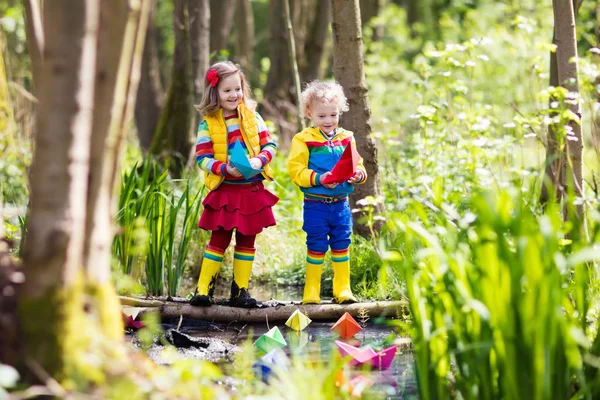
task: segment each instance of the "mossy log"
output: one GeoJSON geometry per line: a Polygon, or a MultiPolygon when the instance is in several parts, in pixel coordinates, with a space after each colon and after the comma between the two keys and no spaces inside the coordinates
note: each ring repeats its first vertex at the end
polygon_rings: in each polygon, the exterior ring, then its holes
{"type": "Polygon", "coordinates": [[[338,319],[347,311],[354,317],[366,312],[370,319],[379,317],[390,318],[404,318],[409,312],[408,302],[404,301],[380,301],[340,305],[332,303],[323,303],[319,305],[303,305],[298,302],[287,302],[273,301],[263,302],[261,307],[253,309],[236,308],[227,306],[225,302],[219,302],[215,305],[208,307],[196,307],[189,305],[185,299],[146,299],[120,296],[121,305],[141,307],[140,314],[157,310],[163,318],[176,318],[183,317],[216,322],[285,322],[294,311],[298,309],[314,321],[334,321],[338,319]]]}

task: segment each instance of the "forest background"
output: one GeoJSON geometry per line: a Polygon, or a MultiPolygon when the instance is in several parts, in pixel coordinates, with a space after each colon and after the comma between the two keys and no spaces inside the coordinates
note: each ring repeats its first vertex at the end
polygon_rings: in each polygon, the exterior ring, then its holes
{"type": "MultiPolygon", "coordinates": [[[[329,2],[304,0],[288,2],[300,84],[315,78],[347,80],[358,75],[355,86],[345,88],[355,106],[340,124],[355,126],[360,118],[359,150],[370,164],[374,184],[352,198],[358,227],[352,250],[352,282],[360,299],[409,299],[412,320],[399,328],[410,333],[414,342],[421,397],[444,398],[451,392],[488,394],[490,398],[546,398],[550,393],[589,397],[598,391],[597,279],[598,189],[595,173],[598,167],[598,5],[590,1],[561,2],[462,0],[329,2]],[[335,29],[336,7],[349,3],[360,5],[360,23],[355,30],[362,37],[360,57],[345,59],[335,29]],[[569,43],[563,27],[574,27],[569,43]],[[579,56],[574,65],[565,54],[579,56]],[[549,385],[547,377],[561,377],[549,385]],[[559,7],[570,4],[570,14],[559,7]],[[360,102],[364,116],[356,112],[360,102]]],[[[284,0],[173,1],[139,2],[148,14],[145,44],[138,48],[141,70],[135,105],[116,128],[125,140],[119,176],[116,234],[110,240],[112,267],[108,281],[121,293],[185,296],[193,289],[207,235],[194,228],[204,192],[200,175],[187,156],[193,145],[197,120],[191,105],[198,102],[203,72],[212,60],[230,59],[241,64],[250,78],[254,94],[281,150],[274,162],[277,177],[270,187],[281,199],[276,209],[278,226],[260,235],[253,281],[288,287],[302,284],[305,250],[301,224],[301,196],[287,176],[285,158],[291,137],[300,127],[284,0]]],[[[4,235],[13,242],[11,257],[24,260],[27,277],[25,306],[21,305],[21,321],[47,298],[35,299],[33,282],[42,280],[45,246],[36,246],[36,225],[45,221],[27,219],[32,184],[27,179],[34,152],[38,91],[34,83],[44,72],[27,24],[28,3],[0,1],[2,62],[0,81],[1,132],[0,181],[5,212],[4,235]]],[[[69,361],[40,357],[42,366],[64,379],[69,361]]],[[[31,342],[37,333],[25,322],[20,322],[31,342]]],[[[331,270],[326,271],[325,287],[330,292],[331,270]]],[[[231,274],[231,253],[222,275],[231,274]]],[[[53,312],[41,318],[52,326],[53,312]]],[[[96,274],[86,261],[87,275],[96,274]]]]}

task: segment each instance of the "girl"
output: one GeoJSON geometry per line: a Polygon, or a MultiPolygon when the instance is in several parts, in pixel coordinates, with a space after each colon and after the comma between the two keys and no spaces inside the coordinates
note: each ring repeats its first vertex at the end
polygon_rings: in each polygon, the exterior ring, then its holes
{"type": "Polygon", "coordinates": [[[312,81],[301,94],[301,104],[304,115],[311,120],[313,126],[295,135],[292,142],[288,160],[288,168],[292,181],[299,186],[304,193],[304,216],[303,229],[307,235],[307,242],[306,278],[302,304],[319,304],[322,267],[326,251],[330,248],[333,271],[333,296],[336,303],[343,304],[356,302],[350,287],[349,247],[351,243],[352,223],[352,215],[348,203],[348,196],[354,189],[353,184],[365,182],[367,177],[361,157],[353,174],[347,181],[340,183],[326,183],[326,179],[348,145],[356,146],[353,133],[338,126],[341,113],[348,110],[347,100],[340,85],[335,82],[312,81]]]}
{"type": "Polygon", "coordinates": [[[252,100],[249,86],[244,74],[237,65],[230,62],[217,62],[206,73],[205,86],[202,102],[196,107],[204,117],[198,128],[198,138],[196,146],[196,162],[205,173],[205,185],[210,191],[203,202],[204,208],[199,224],[200,228],[212,231],[211,237],[204,254],[197,290],[189,304],[196,306],[208,306],[213,304],[214,287],[221,265],[224,253],[230,243],[235,228],[236,240],[230,302],[230,306],[250,308],[256,307],[258,302],[249,295],[248,287],[255,251],[255,237],[265,228],[276,224],[271,208],[279,201],[277,197],[263,187],[263,179],[272,180],[272,173],[269,164],[276,152],[276,146],[268,132],[265,123],[259,114],[255,112],[256,102],[252,100]],[[236,141],[241,143],[253,169],[265,169],[261,174],[246,178],[228,160],[236,141]]]}

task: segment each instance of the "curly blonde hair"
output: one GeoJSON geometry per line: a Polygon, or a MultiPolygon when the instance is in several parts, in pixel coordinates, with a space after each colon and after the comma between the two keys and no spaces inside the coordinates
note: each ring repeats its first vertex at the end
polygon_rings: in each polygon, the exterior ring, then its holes
{"type": "MultiPolygon", "coordinates": [[[[243,96],[243,102],[247,108],[254,111],[256,107],[256,103],[252,98],[250,86],[246,77],[239,65],[229,61],[222,61],[214,64],[207,70],[209,71],[213,70],[216,71],[219,82],[228,77],[237,73],[240,77],[243,96]]],[[[204,83],[204,90],[201,102],[197,105],[194,106],[203,116],[216,114],[220,110],[218,90],[219,83],[213,87],[208,80],[205,74],[204,83]]]]}
{"type": "Polygon", "coordinates": [[[307,112],[311,110],[311,106],[314,102],[321,101],[327,104],[333,104],[337,106],[340,114],[349,110],[348,102],[341,85],[334,81],[326,81],[314,80],[306,85],[300,96],[301,110],[304,116],[308,118],[307,112]]]}

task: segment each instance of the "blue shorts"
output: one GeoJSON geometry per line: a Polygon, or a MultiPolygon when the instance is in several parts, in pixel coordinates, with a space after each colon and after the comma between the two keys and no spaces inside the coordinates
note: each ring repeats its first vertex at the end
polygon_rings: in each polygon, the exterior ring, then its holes
{"type": "Polygon", "coordinates": [[[309,251],[326,253],[330,247],[333,250],[344,250],[350,247],[351,241],[350,237],[352,232],[352,214],[350,209],[349,202],[346,200],[333,203],[326,203],[314,201],[304,201],[304,207],[303,218],[304,220],[302,229],[306,232],[307,236],[306,243],[309,251]]]}

